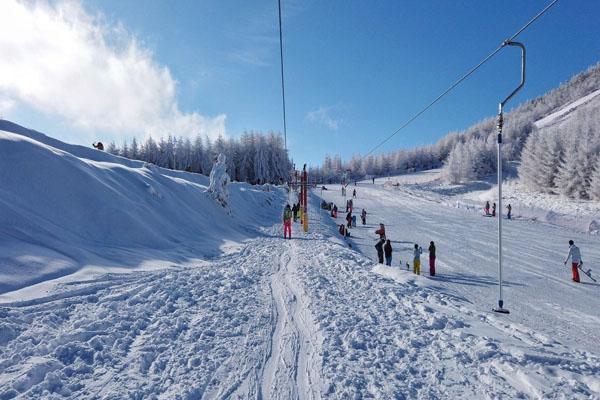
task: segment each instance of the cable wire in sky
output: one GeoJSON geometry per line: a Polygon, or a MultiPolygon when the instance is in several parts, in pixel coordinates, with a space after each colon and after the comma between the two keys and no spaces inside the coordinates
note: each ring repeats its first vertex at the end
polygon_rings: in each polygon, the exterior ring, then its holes
{"type": "Polygon", "coordinates": [[[281,5],[281,0],[278,0],[279,25],[280,54],[281,76],[282,97],[283,115],[284,140],[284,147],[287,151],[287,138],[286,115],[285,89],[284,80],[284,66],[283,51],[282,28],[281,5]]]}
{"type": "Polygon", "coordinates": [[[372,148],[363,157],[363,159],[367,157],[401,131],[407,126],[423,114],[461,83],[465,80],[500,51],[506,44],[508,42],[513,40],[550,9],[559,0],[553,0],[535,16],[508,39],[507,39],[499,46],[476,65],[470,69],[450,86],[418,112],[411,117],[394,132],[372,148]]]}

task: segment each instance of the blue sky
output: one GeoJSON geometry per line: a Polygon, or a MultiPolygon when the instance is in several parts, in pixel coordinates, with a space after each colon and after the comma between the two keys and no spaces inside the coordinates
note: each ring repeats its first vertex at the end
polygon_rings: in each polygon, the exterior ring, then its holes
{"type": "MultiPolygon", "coordinates": [[[[245,130],[282,132],[277,14],[277,1],[182,1],[91,0],[42,3],[5,0],[12,12],[3,25],[18,20],[10,34],[0,34],[0,50],[12,56],[0,61],[0,72],[8,71],[0,81],[0,112],[7,118],[70,142],[88,145],[91,140],[116,141],[163,132],[236,136],[245,130]],[[19,27],[34,24],[36,35],[19,27]]],[[[394,130],[544,7],[549,1],[295,1],[283,0],[285,65],[288,126],[288,147],[296,163],[320,163],[324,155],[340,153],[345,160],[353,154],[363,154],[394,130]]],[[[600,60],[600,2],[593,0],[562,1],[518,38],[528,49],[528,79],[525,87],[511,106],[543,93],[600,60]]],[[[508,47],[435,107],[381,148],[385,151],[431,143],[452,130],[460,130],[496,112],[498,102],[519,80],[519,50],[508,47]]]]}

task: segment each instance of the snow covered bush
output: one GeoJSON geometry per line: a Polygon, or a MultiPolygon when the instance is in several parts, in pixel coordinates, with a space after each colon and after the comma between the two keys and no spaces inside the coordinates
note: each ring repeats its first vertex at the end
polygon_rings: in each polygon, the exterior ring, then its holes
{"type": "Polygon", "coordinates": [[[213,198],[219,202],[224,207],[226,207],[228,202],[229,196],[227,186],[231,180],[226,170],[226,157],[224,154],[220,153],[217,158],[217,162],[214,164],[210,174],[210,182],[208,192],[212,194],[213,198]]]}

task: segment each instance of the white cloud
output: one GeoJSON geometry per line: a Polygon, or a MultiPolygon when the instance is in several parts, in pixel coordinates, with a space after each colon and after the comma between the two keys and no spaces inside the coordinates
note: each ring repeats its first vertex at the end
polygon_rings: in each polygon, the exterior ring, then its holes
{"type": "Polygon", "coordinates": [[[344,124],[342,119],[338,118],[335,118],[331,115],[334,108],[332,107],[326,107],[320,106],[318,109],[308,112],[305,119],[309,122],[318,125],[325,127],[331,130],[338,130],[340,126],[344,124]]]}
{"type": "Polygon", "coordinates": [[[101,16],[88,14],[77,1],[60,1],[52,5],[39,0],[33,1],[2,0],[0,18],[0,98],[4,99],[6,105],[22,104],[50,115],[58,116],[74,126],[87,131],[142,135],[148,133],[158,135],[169,133],[177,135],[190,136],[200,133],[214,137],[225,132],[225,114],[207,118],[196,112],[186,113],[180,110],[176,97],[176,82],[167,68],[158,64],[153,58],[153,54],[122,27],[107,24],[101,16]]]}

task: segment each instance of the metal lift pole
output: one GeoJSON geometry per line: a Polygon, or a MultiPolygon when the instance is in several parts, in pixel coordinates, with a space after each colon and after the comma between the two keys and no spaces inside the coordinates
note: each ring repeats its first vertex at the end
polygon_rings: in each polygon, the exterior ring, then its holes
{"type": "Polygon", "coordinates": [[[508,314],[509,310],[504,308],[502,289],[503,280],[502,277],[502,214],[503,210],[502,199],[502,148],[503,108],[508,101],[524,86],[525,80],[525,68],[526,52],[523,43],[506,40],[502,46],[518,46],[521,50],[521,82],[503,101],[499,103],[499,108],[497,128],[497,169],[498,191],[498,264],[499,286],[499,294],[498,307],[492,310],[500,313],[508,314]]]}

